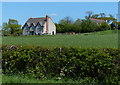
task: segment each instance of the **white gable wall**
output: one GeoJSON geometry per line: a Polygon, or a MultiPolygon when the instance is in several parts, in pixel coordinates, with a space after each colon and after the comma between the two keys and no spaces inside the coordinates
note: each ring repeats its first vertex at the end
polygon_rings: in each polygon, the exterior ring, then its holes
{"type": "Polygon", "coordinates": [[[56,27],[52,20],[50,19],[52,18],[48,18],[48,34],[52,35],[54,31],[54,36],[56,33],[56,27]]]}
{"type": "Polygon", "coordinates": [[[43,34],[46,33],[46,21],[45,24],[42,26],[44,26],[43,29],[43,34]]]}

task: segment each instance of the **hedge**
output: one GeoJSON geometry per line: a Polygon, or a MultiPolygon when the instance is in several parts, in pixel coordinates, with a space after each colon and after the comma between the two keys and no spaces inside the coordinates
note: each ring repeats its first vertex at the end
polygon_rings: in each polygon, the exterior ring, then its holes
{"type": "Polygon", "coordinates": [[[109,81],[116,82],[120,81],[120,51],[119,49],[105,48],[101,49],[97,48],[91,49],[92,48],[87,49],[83,49],[77,48],[69,47],[45,48],[39,47],[21,46],[5,46],[5,45],[1,48],[3,57],[2,60],[2,65],[3,73],[6,74],[16,74],[20,73],[25,74],[32,75],[37,78],[41,79],[45,79],[49,78],[56,77],[60,79],[68,78],[75,79],[88,77],[92,78],[97,79],[100,81],[109,81]]]}

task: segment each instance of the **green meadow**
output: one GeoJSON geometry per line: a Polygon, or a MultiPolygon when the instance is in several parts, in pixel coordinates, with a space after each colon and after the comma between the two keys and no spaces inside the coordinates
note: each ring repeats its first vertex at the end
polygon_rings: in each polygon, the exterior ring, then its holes
{"type": "Polygon", "coordinates": [[[96,32],[90,33],[85,33],[73,35],[50,35],[34,36],[8,36],[2,37],[2,44],[5,45],[21,45],[34,46],[49,47],[71,47],[86,48],[118,48],[118,32],[114,30],[109,30],[107,31],[96,32]]]}

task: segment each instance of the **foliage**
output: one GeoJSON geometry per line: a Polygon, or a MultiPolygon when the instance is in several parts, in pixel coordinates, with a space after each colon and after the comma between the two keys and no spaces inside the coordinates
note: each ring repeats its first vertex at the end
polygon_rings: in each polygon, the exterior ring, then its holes
{"type": "Polygon", "coordinates": [[[120,31],[120,22],[118,22],[118,28],[120,31]]]}
{"type": "Polygon", "coordinates": [[[117,23],[116,18],[113,17],[113,15],[109,14],[108,18],[105,13],[95,14],[94,15],[92,11],[88,11],[86,12],[87,16],[84,17],[86,18],[82,20],[80,19],[75,20],[77,21],[73,21],[71,17],[65,17],[65,18],[60,20],[58,24],[56,22],[57,32],[58,33],[64,33],[69,32],[82,33],[93,32],[97,31],[101,31],[110,29],[115,30],[117,29],[117,26],[114,26],[118,24],[117,23]],[[93,22],[89,20],[91,18],[102,20],[103,20],[107,21],[102,23],[103,24],[98,24],[93,22]],[[108,24],[110,23],[112,22],[112,24],[108,24]]]}
{"type": "Polygon", "coordinates": [[[2,65],[3,73],[6,74],[11,74],[11,75],[20,73],[24,74],[31,75],[36,78],[41,79],[46,79],[55,77],[59,80],[60,79],[64,79],[68,78],[74,80],[81,78],[83,79],[87,77],[89,78],[96,79],[101,82],[108,83],[118,83],[118,82],[120,79],[120,72],[119,74],[120,68],[120,62],[119,64],[120,54],[119,49],[107,49],[109,48],[103,49],[82,49],[70,47],[54,48],[45,48],[37,47],[19,46],[14,46],[14,48],[12,48],[9,46],[3,46],[2,49],[3,55],[2,65]]]}
{"type": "Polygon", "coordinates": [[[81,33],[92,32],[96,31],[97,27],[97,26],[98,25],[93,22],[89,20],[82,20],[78,19],[72,24],[66,24],[68,23],[64,20],[59,21],[62,23],[56,24],[57,29],[57,33],[61,33],[70,32],[81,33]]]}
{"type": "Polygon", "coordinates": [[[9,19],[8,23],[3,23],[3,29],[2,27],[3,35],[6,36],[12,35],[17,36],[22,34],[22,29],[20,29],[21,27],[21,25],[19,25],[17,20],[11,19],[9,19]]]}
{"type": "Polygon", "coordinates": [[[96,24],[96,23],[89,20],[89,18],[83,19],[84,20],[78,19],[77,20],[73,22],[71,18],[69,17],[70,18],[66,17],[65,19],[60,20],[58,24],[56,22],[57,33],[64,33],[69,32],[82,33],[93,32],[98,31],[102,31],[112,29],[112,30],[117,29],[117,26],[114,25],[117,25],[116,19],[111,16],[109,17],[97,17],[100,15],[96,14],[91,16],[91,15],[90,13],[89,17],[97,19],[105,20],[108,22],[104,22],[100,24],[96,24]],[[111,22],[112,22],[112,24],[107,24],[111,22]]]}
{"type": "Polygon", "coordinates": [[[117,21],[113,21],[111,24],[111,29],[113,30],[120,29],[118,27],[119,23],[117,21]]]}
{"type": "Polygon", "coordinates": [[[89,20],[82,20],[81,27],[82,28],[81,32],[84,33],[88,32],[92,32],[96,31],[97,25],[93,22],[89,20]]]}
{"type": "Polygon", "coordinates": [[[91,19],[92,18],[98,18],[99,14],[96,14],[92,15],[91,19]]]}
{"type": "Polygon", "coordinates": [[[98,28],[100,29],[98,29],[99,31],[110,30],[111,29],[110,24],[109,26],[106,22],[102,22],[101,25],[100,24],[98,28]]]}

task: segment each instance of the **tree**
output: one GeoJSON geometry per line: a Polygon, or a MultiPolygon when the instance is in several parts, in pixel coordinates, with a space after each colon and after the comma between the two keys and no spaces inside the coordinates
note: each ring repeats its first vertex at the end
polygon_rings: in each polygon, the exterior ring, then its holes
{"type": "Polygon", "coordinates": [[[18,21],[13,19],[9,19],[8,24],[18,24],[18,21]]]}
{"type": "Polygon", "coordinates": [[[102,22],[100,26],[99,25],[99,30],[102,31],[111,29],[110,24],[109,26],[106,22],[102,22]]]}
{"type": "Polygon", "coordinates": [[[111,24],[111,29],[113,30],[118,28],[118,26],[116,25],[118,25],[117,21],[113,21],[111,24]]]}
{"type": "Polygon", "coordinates": [[[56,32],[59,33],[64,33],[65,26],[64,25],[55,23],[56,27],[56,32]]]}
{"type": "Polygon", "coordinates": [[[81,19],[77,19],[74,23],[74,25],[79,25],[79,27],[82,21],[81,19]]]}
{"type": "Polygon", "coordinates": [[[3,23],[3,25],[2,32],[3,30],[3,35],[20,35],[22,32],[21,25],[19,25],[17,20],[11,19],[9,19],[8,23],[3,23]]]}
{"type": "Polygon", "coordinates": [[[96,31],[97,26],[98,25],[93,22],[89,20],[82,20],[81,27],[82,28],[81,32],[84,33],[88,32],[92,32],[96,31]]]}
{"type": "Polygon", "coordinates": [[[61,19],[58,24],[65,25],[68,23],[63,19],[61,19]]]}
{"type": "Polygon", "coordinates": [[[77,19],[74,23],[73,25],[74,27],[73,26],[74,30],[73,28],[74,32],[79,33],[80,33],[82,29],[81,26],[82,20],[81,19],[77,19]]]}
{"type": "Polygon", "coordinates": [[[88,11],[85,13],[89,15],[85,18],[89,17],[88,18],[88,19],[91,18],[91,17],[93,13],[92,11],[88,11]]]}
{"type": "Polygon", "coordinates": [[[118,30],[120,30],[120,22],[116,23],[118,24],[118,30]]]}
{"type": "Polygon", "coordinates": [[[105,17],[107,15],[104,13],[100,13],[100,15],[101,17],[105,17]]]}
{"type": "Polygon", "coordinates": [[[95,14],[90,17],[92,18],[98,18],[99,15],[97,14],[95,14]]]}
{"type": "Polygon", "coordinates": [[[73,25],[74,22],[73,21],[71,17],[65,17],[65,18],[60,20],[58,24],[56,25],[57,27],[57,32],[65,33],[66,32],[71,32],[74,26],[73,25]]]}
{"type": "Polygon", "coordinates": [[[67,24],[73,24],[73,19],[70,17],[68,16],[64,18],[64,22],[65,20],[67,24]]]}
{"type": "Polygon", "coordinates": [[[111,18],[114,18],[113,15],[109,14],[110,19],[111,18]]]}

